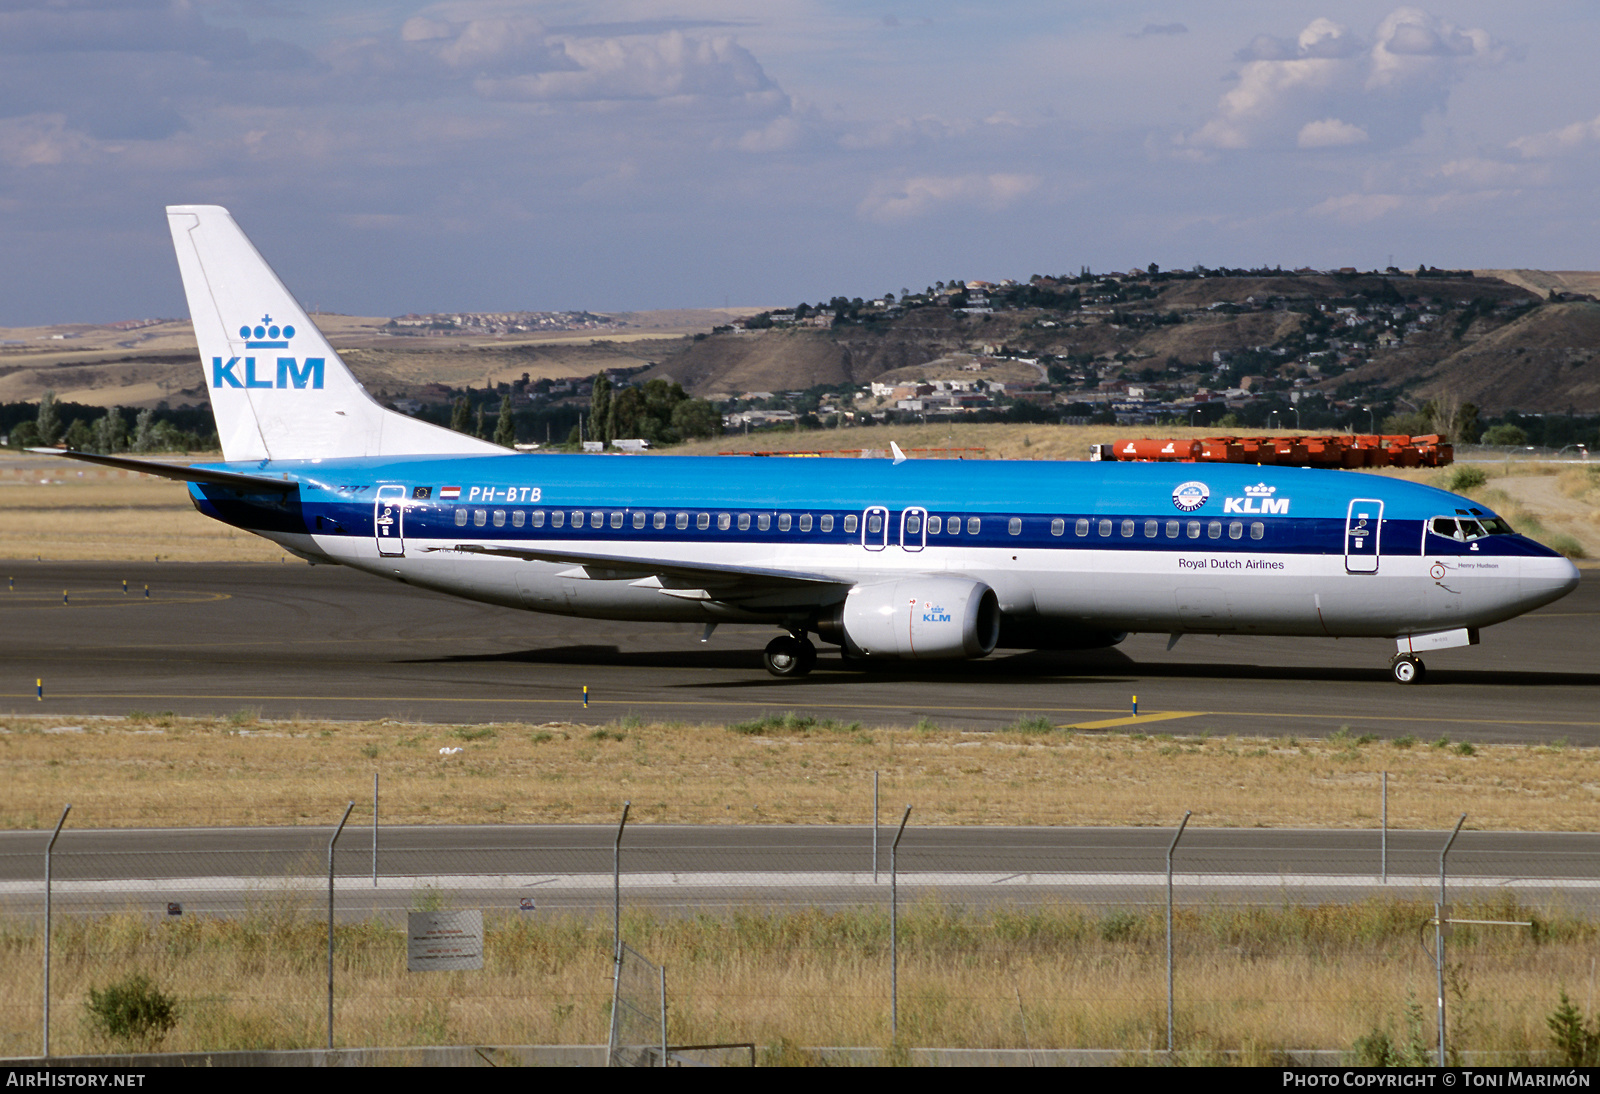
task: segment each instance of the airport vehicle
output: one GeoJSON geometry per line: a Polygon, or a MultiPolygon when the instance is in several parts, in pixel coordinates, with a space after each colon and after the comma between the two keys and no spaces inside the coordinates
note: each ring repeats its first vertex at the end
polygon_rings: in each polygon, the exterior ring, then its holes
{"type": "Polygon", "coordinates": [[[1422,652],[1477,643],[1480,629],[1558,599],[1577,586],[1577,569],[1476,502],[1415,483],[1342,471],[1227,465],[912,460],[892,459],[524,455],[381,408],[364,390],[228,214],[216,206],[175,206],[167,209],[225,461],[192,467],[69,452],[69,456],[184,479],[200,512],[270,539],[307,560],[346,565],[412,585],[515,608],[588,617],[704,624],[706,637],[719,622],[769,622],[784,631],[765,648],[765,667],[776,676],[804,676],[818,659],[812,635],[839,646],[846,663],[980,658],[1000,647],[1079,649],[1115,644],[1129,632],[1184,633],[1387,637],[1397,642],[1391,673],[1402,684],[1423,680],[1422,652]]]}

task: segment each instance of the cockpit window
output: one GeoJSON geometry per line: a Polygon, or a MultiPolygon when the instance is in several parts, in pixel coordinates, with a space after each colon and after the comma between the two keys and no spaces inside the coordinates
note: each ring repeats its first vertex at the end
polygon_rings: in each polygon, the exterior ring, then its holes
{"type": "Polygon", "coordinates": [[[1433,534],[1460,542],[1467,542],[1491,535],[1514,534],[1514,529],[1501,517],[1485,517],[1481,520],[1463,516],[1454,517],[1437,517],[1430,520],[1429,528],[1433,534]]]}

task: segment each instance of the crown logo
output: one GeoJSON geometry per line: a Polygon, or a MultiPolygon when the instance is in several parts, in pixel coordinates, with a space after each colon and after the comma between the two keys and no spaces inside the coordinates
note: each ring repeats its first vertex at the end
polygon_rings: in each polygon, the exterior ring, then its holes
{"type": "Polygon", "coordinates": [[[249,324],[241,325],[239,329],[239,336],[245,340],[245,348],[288,348],[288,340],[294,337],[295,329],[292,325],[279,326],[273,323],[269,314],[264,314],[260,322],[253,326],[249,324]]]}
{"type": "Polygon", "coordinates": [[[1265,498],[1270,497],[1275,494],[1277,487],[1263,483],[1244,487],[1244,493],[1250,497],[1265,498]]]}

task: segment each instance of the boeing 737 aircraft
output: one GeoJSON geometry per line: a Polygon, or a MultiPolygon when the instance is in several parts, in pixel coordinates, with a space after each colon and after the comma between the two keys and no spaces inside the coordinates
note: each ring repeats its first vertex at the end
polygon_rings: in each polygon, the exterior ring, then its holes
{"type": "Polygon", "coordinates": [[[804,676],[817,661],[812,635],[839,646],[847,662],[980,658],[999,648],[1083,649],[1114,644],[1130,632],[1392,638],[1394,680],[1421,682],[1420,652],[1476,644],[1480,629],[1556,600],[1577,586],[1577,568],[1476,502],[1419,484],[1350,472],[1229,465],[903,460],[851,460],[524,455],[384,409],[369,396],[223,208],[175,205],[167,212],[225,460],[196,468],[69,452],[64,455],[186,480],[200,512],[267,538],[307,560],[350,566],[400,582],[512,608],[627,621],[768,623],[784,631],[765,648],[765,665],[775,676],[804,676]]]}

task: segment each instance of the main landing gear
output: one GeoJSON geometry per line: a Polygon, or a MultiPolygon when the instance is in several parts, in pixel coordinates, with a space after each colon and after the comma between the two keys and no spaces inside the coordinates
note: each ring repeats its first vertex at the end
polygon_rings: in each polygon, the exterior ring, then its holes
{"type": "Polygon", "coordinates": [[[1391,672],[1396,682],[1402,684],[1419,684],[1424,682],[1426,673],[1424,663],[1414,655],[1406,654],[1396,654],[1391,661],[1391,672]]]}
{"type": "Polygon", "coordinates": [[[802,633],[798,635],[786,634],[772,640],[763,651],[763,663],[768,672],[777,677],[801,677],[812,671],[817,659],[817,649],[802,633]]]}

